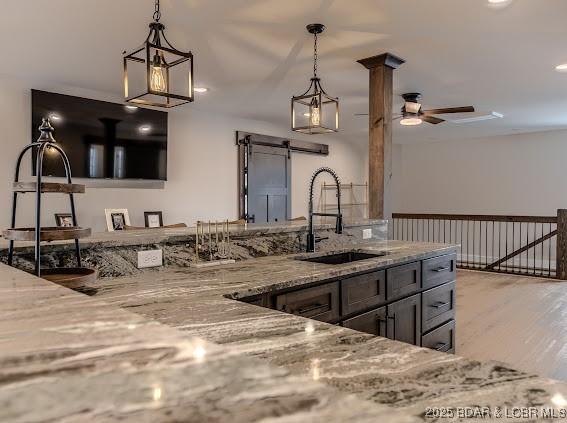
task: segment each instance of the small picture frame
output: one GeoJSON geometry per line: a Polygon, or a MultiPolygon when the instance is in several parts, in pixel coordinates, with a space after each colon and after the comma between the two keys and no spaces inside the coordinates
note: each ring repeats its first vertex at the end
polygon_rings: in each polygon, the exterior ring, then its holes
{"type": "Polygon", "coordinates": [[[72,214],[68,213],[55,213],[55,219],[57,228],[58,227],[74,227],[72,214]]]}
{"type": "Polygon", "coordinates": [[[105,209],[105,213],[108,231],[111,232],[115,231],[124,230],[126,226],[130,226],[130,220],[129,216],[128,209],[105,209]]]}
{"type": "Polygon", "coordinates": [[[155,228],[162,227],[163,225],[163,221],[162,212],[160,211],[145,211],[144,214],[145,223],[145,227],[150,228],[155,228]]]}

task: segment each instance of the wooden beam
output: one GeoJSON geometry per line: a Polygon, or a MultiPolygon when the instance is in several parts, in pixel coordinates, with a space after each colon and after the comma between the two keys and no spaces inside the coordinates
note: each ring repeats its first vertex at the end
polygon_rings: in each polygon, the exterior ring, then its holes
{"type": "Polygon", "coordinates": [[[385,200],[389,197],[390,177],[392,171],[391,154],[392,144],[393,70],[403,64],[404,60],[389,53],[386,53],[357,61],[370,70],[369,85],[369,218],[383,218],[388,217],[385,208],[385,200]]]}
{"type": "Polygon", "coordinates": [[[567,280],[567,209],[559,209],[557,212],[557,232],[556,255],[556,274],[557,279],[563,280],[567,280]]]}

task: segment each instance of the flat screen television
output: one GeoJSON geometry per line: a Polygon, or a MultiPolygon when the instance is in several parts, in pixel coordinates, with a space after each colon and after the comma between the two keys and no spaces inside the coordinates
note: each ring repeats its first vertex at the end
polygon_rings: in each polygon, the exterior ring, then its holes
{"type": "MultiPolygon", "coordinates": [[[[38,127],[44,117],[49,117],[55,130],[54,137],[68,156],[73,177],[84,178],[167,180],[167,145],[168,113],[134,106],[94,100],[36,90],[32,90],[32,140],[35,141],[39,135],[38,127]]],[[[64,169],[58,155],[45,154],[43,175],[65,177],[64,169]]],[[[35,175],[35,163],[32,163],[33,174],[35,175]]]]}

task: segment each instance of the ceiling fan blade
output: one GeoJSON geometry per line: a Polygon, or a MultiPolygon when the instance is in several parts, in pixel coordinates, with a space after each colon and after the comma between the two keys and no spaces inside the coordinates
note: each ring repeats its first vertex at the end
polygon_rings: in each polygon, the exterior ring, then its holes
{"type": "Polygon", "coordinates": [[[474,112],[475,110],[473,106],[466,106],[462,107],[444,108],[436,109],[424,110],[423,113],[427,115],[440,114],[459,113],[463,113],[474,112]]]}
{"type": "Polygon", "coordinates": [[[439,124],[446,121],[444,119],[436,118],[438,117],[430,116],[423,115],[419,117],[422,119],[422,120],[431,124],[439,124]]]}

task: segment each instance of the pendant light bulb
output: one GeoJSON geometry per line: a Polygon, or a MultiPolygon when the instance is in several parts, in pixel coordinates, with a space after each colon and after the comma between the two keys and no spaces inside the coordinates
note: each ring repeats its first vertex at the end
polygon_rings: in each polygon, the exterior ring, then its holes
{"type": "Polygon", "coordinates": [[[316,98],[313,98],[310,109],[310,117],[311,125],[314,126],[319,126],[320,124],[320,107],[318,102],[316,98]]]}
{"type": "Polygon", "coordinates": [[[150,86],[153,91],[162,92],[167,92],[167,87],[165,75],[165,68],[163,65],[162,60],[159,54],[155,54],[151,66],[150,82],[150,86]]]}

